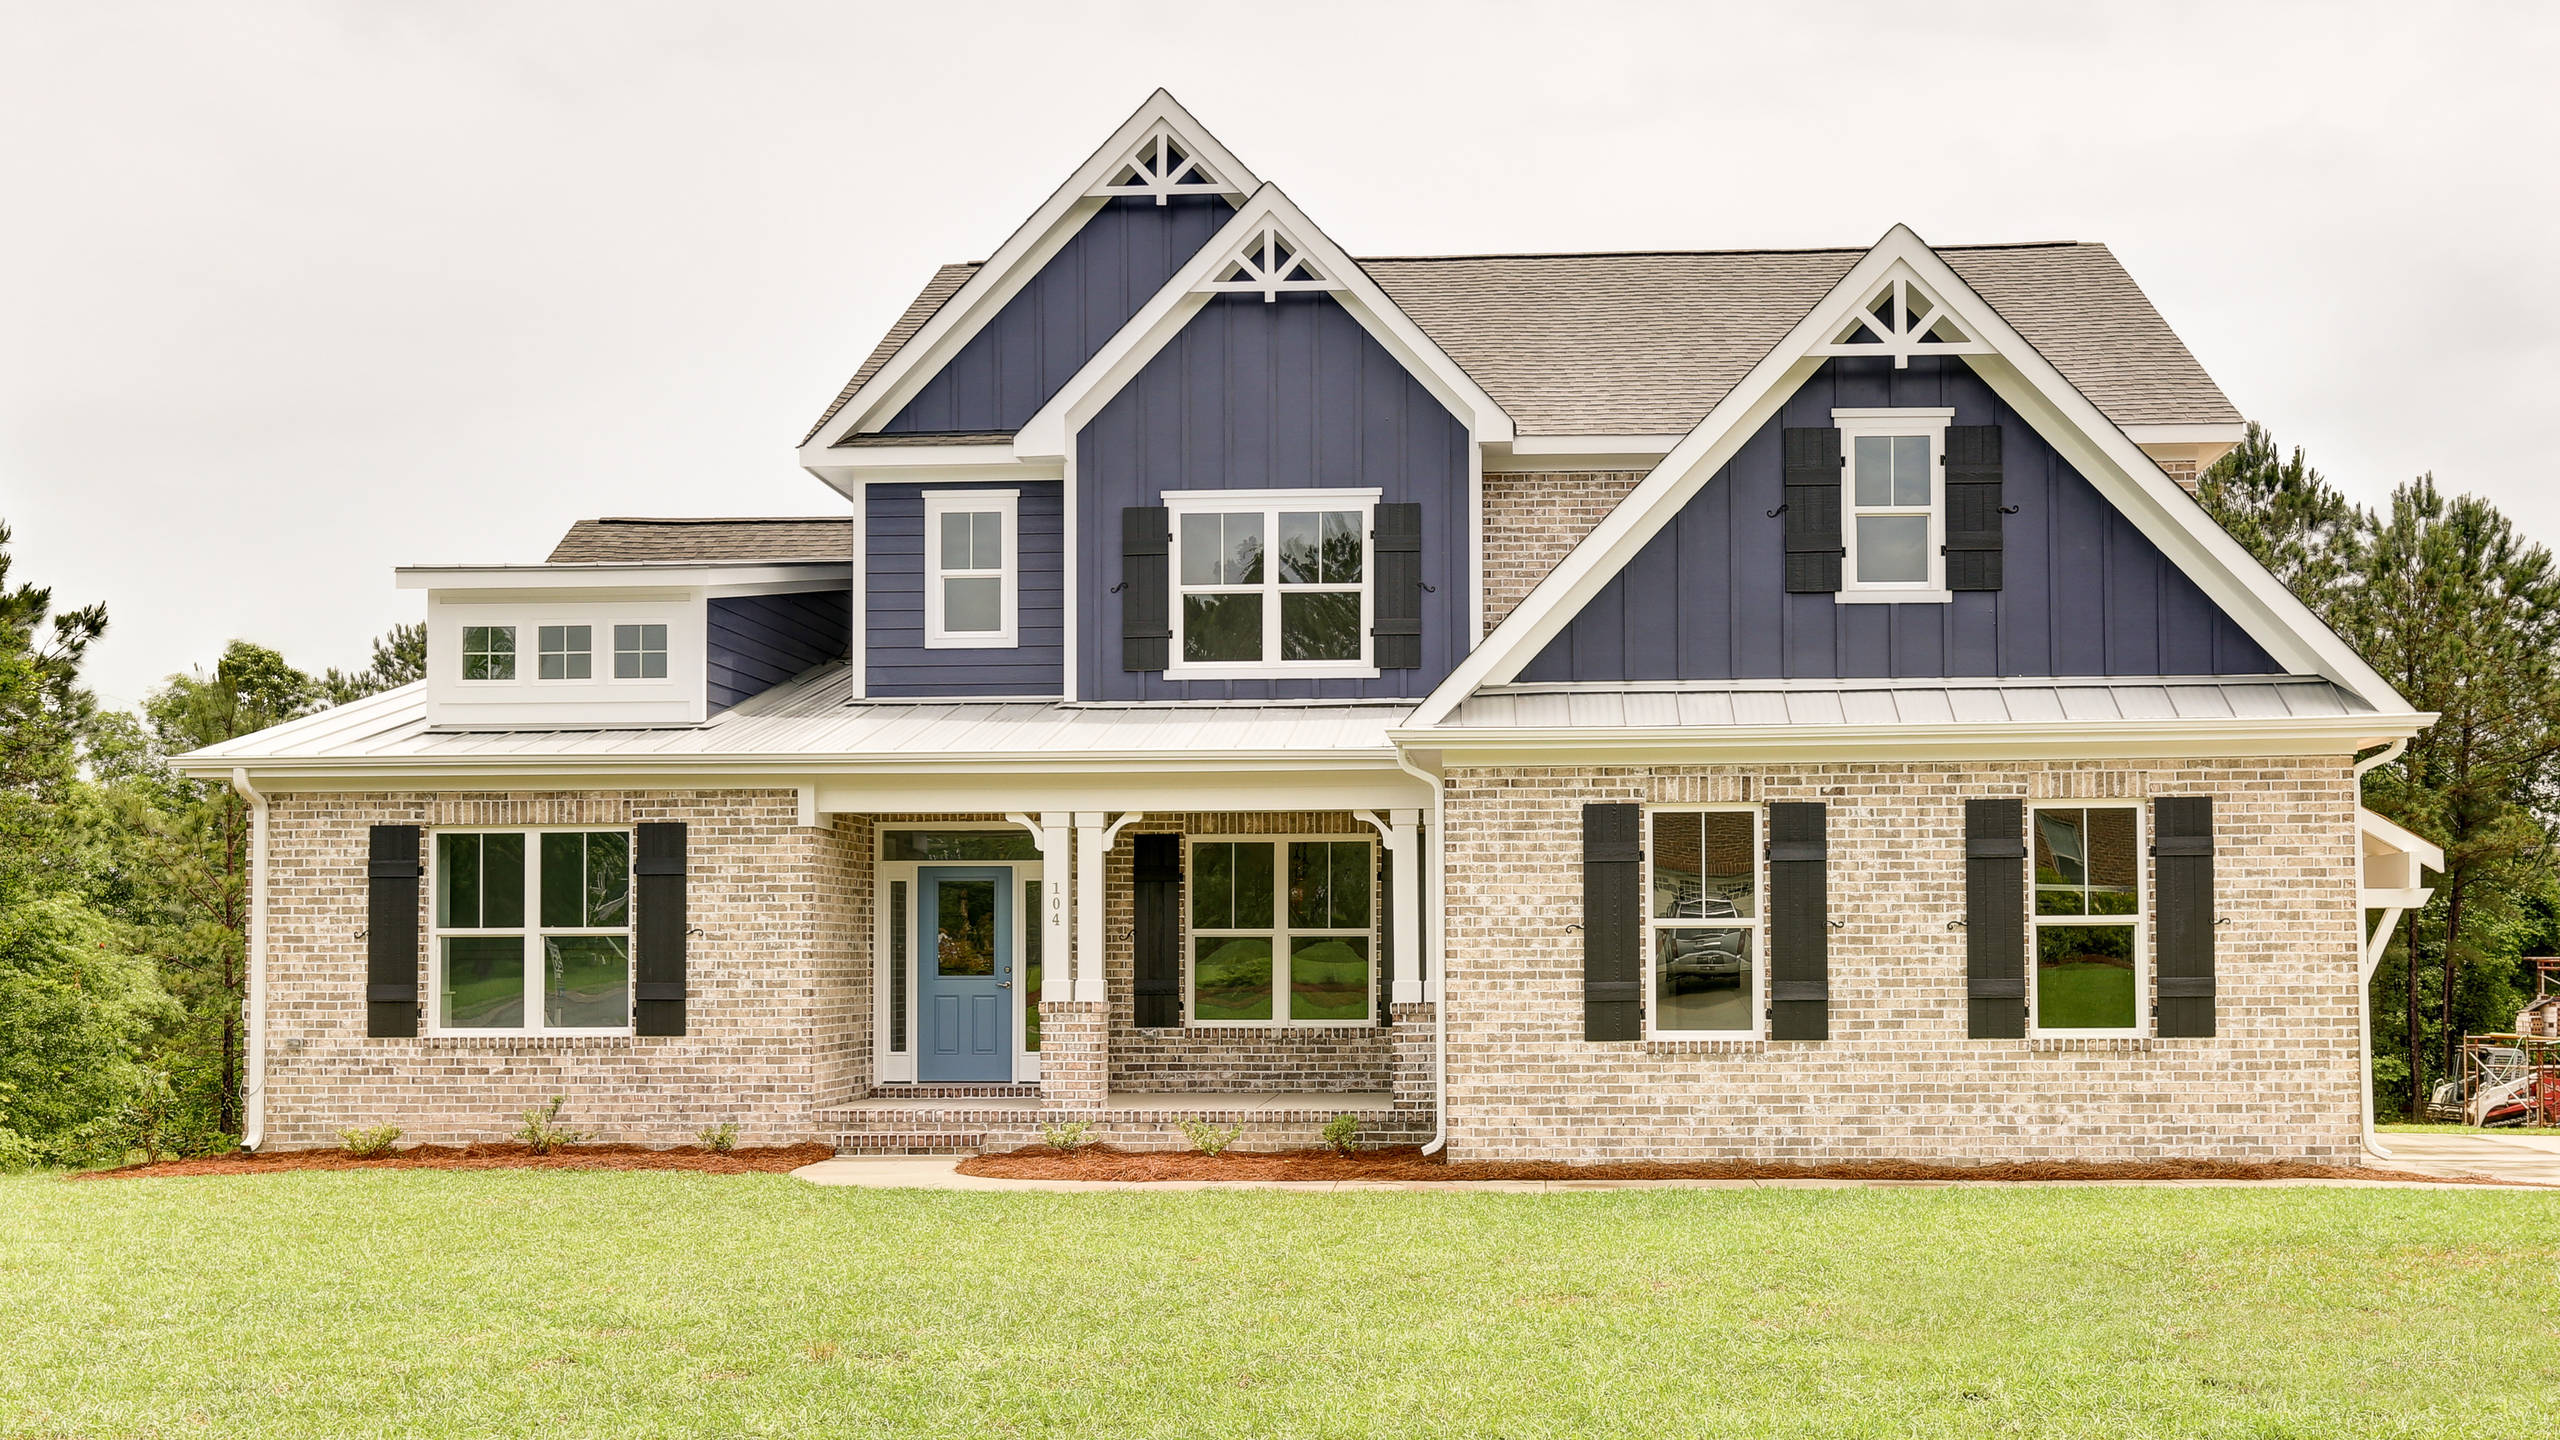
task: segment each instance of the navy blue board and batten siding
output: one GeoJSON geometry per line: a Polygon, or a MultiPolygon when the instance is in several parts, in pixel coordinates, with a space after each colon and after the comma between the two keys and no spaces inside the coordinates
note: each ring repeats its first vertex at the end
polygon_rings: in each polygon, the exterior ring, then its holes
{"type": "Polygon", "coordinates": [[[1445,676],[1467,649],[1467,557],[1471,548],[1467,428],[1327,294],[1297,294],[1270,301],[1248,295],[1216,296],[1086,425],[1076,440],[1080,590],[1078,692],[1082,698],[1118,701],[1421,698],[1445,676]],[[1372,488],[1383,502],[1422,505],[1422,666],[1365,679],[1168,680],[1162,673],[1126,671],[1122,662],[1122,510],[1159,504],[1166,491],[1372,488]]]}
{"type": "Polygon", "coordinates": [[[886,433],[1009,432],[1019,429],[1235,212],[1217,196],[1173,197],[1162,207],[1144,198],[1116,198],[1106,202],[1008,303],[882,428],[886,433]]]}
{"type": "Polygon", "coordinates": [[[707,601],[707,694],[710,710],[715,714],[817,666],[845,658],[850,641],[850,588],[774,595],[714,598],[707,601]]]}
{"type": "Polygon", "coordinates": [[[875,483],[867,486],[863,579],[866,601],[865,694],[878,698],[1026,696],[1052,697],[1063,693],[1063,513],[1060,481],[980,483],[875,483]],[[925,648],[925,493],[1017,490],[1017,645],[1006,648],[925,648]]]}
{"type": "Polygon", "coordinates": [[[2280,673],[2283,668],[1958,358],[1916,357],[1906,370],[1863,357],[1828,360],[1518,676],[1522,682],[2240,674],[2280,673]],[[2002,590],[1956,593],[1945,603],[1839,604],[1832,595],[1786,593],[1781,520],[1781,429],[1832,425],[1833,408],[1952,407],[1955,425],[2000,425],[2003,448],[2003,572],[2002,590]]]}

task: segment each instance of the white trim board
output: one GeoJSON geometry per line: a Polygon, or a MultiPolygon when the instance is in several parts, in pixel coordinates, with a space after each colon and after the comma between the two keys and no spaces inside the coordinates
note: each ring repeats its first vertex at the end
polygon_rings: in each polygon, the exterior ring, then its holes
{"type": "Polygon", "coordinates": [[[1907,227],[1896,224],[1784,337],[1421,705],[1408,728],[1419,732],[1437,726],[1479,685],[1511,681],[1822,365],[1826,344],[1885,283],[1915,279],[1991,353],[1964,356],[1993,391],[2288,671],[2325,676],[2376,707],[2384,726],[2416,719],[2405,700],[2226,533],[2159,465],[2073,386],[1907,227]]]}
{"type": "Polygon", "coordinates": [[[875,430],[909,401],[1111,198],[1100,189],[1142,142],[1159,133],[1176,136],[1236,194],[1250,194],[1261,182],[1165,90],[1155,90],[886,362],[800,445],[800,459],[809,468],[837,460],[825,452],[846,434],[875,430]]]}

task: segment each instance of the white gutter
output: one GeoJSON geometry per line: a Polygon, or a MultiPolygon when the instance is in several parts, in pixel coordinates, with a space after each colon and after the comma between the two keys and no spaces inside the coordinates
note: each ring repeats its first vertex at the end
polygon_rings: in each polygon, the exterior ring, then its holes
{"type": "Polygon", "coordinates": [[[1395,756],[1398,767],[1429,785],[1433,793],[1431,839],[1434,856],[1426,871],[1430,894],[1423,948],[1426,963],[1424,995],[1434,1008],[1434,1069],[1433,1092],[1435,1131],[1420,1153],[1429,1155],[1441,1153],[1447,1142],[1447,991],[1444,983],[1446,878],[1445,779],[1416,765],[1399,749],[1395,756]]]}
{"type": "Polygon", "coordinates": [[[2401,740],[2436,720],[2433,712],[2309,717],[2022,722],[1971,724],[1784,724],[1712,726],[1396,727],[1387,732],[1389,740],[1495,762],[1506,756],[1562,751],[1615,760],[1780,759],[1853,755],[1865,759],[1933,759],[2188,755],[2198,753],[2253,755],[2332,753],[2401,740]]]}
{"type": "Polygon", "coordinates": [[[619,776],[677,774],[788,778],[789,785],[807,783],[811,777],[976,771],[995,767],[1022,774],[1118,774],[1134,769],[1150,773],[1291,772],[1332,768],[1385,770],[1400,763],[1391,748],[1319,751],[1266,749],[1178,753],[1156,750],[1035,751],[939,752],[864,756],[843,752],[620,753],[581,751],[323,756],[229,755],[217,750],[173,758],[172,767],[195,778],[218,778],[250,759],[273,781],[280,776],[332,777],[368,773],[432,776],[521,774],[619,776]]]}
{"type": "Polygon", "coordinates": [[[230,776],[230,786],[249,802],[251,810],[249,925],[246,947],[246,1034],[243,1083],[243,1129],[241,1149],[254,1153],[262,1147],[264,1129],[266,970],[268,911],[268,852],[269,816],[267,799],[252,786],[246,768],[234,768],[230,776]]]}

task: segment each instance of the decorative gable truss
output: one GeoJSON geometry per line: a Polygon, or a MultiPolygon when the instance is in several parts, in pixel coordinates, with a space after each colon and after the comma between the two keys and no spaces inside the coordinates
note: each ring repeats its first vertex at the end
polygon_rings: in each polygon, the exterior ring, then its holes
{"type": "Polygon", "coordinates": [[[1979,355],[1995,353],[1990,346],[1975,338],[1925,286],[1908,273],[1897,273],[1876,287],[1852,311],[1847,323],[1833,331],[1829,340],[1810,349],[1811,355],[1871,358],[1890,354],[1897,369],[1906,368],[1912,355],[1979,355]]]}
{"type": "Polygon", "coordinates": [[[1278,224],[1267,221],[1258,226],[1211,271],[1214,277],[1193,287],[1201,293],[1258,293],[1269,303],[1283,293],[1340,292],[1348,287],[1327,276],[1278,224]]]}
{"type": "Polygon", "coordinates": [[[1177,195],[1223,196],[1240,201],[1247,192],[1218,174],[1169,123],[1158,121],[1108,175],[1086,193],[1100,198],[1149,197],[1160,207],[1177,195]]]}

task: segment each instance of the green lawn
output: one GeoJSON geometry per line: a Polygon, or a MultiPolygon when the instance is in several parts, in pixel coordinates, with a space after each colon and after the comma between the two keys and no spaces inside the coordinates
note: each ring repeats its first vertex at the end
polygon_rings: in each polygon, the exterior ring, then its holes
{"type": "Polygon", "coordinates": [[[2540,1434],[2560,1384],[2560,1197],[2545,1193],[2093,1188],[1461,1194],[1115,1193],[1073,1195],[819,1190],[779,1177],[485,1172],[312,1174],[159,1181],[0,1180],[0,1435],[915,1435],[1286,1436],[1809,1435],[2374,1436],[2540,1434]]]}

